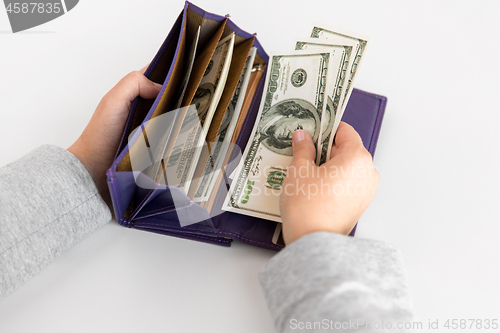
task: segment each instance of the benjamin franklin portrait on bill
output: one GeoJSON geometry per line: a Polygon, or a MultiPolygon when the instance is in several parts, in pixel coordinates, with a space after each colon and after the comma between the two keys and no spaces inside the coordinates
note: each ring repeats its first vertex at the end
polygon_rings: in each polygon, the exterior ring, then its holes
{"type": "Polygon", "coordinates": [[[294,132],[299,129],[306,130],[316,142],[320,129],[320,117],[315,107],[307,101],[300,99],[289,99],[280,102],[272,106],[267,112],[262,115],[259,125],[258,132],[260,135],[260,139],[264,145],[270,150],[278,154],[283,155],[292,156],[292,137],[294,132]]]}
{"type": "Polygon", "coordinates": [[[199,86],[192,100],[191,105],[195,106],[197,112],[188,112],[182,126],[181,133],[193,127],[198,120],[203,127],[203,125],[206,118],[209,107],[213,97],[215,88],[212,83],[206,83],[199,86]]]}

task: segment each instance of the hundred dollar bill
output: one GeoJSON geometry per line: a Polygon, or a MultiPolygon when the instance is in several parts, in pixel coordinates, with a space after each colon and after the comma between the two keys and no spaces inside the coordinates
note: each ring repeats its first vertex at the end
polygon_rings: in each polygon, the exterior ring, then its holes
{"type": "MultiPolygon", "coordinates": [[[[330,43],[345,45],[353,45],[354,47],[352,58],[349,65],[348,72],[349,74],[348,81],[344,95],[341,109],[339,115],[335,121],[333,134],[335,132],[341,120],[344,111],[352,91],[354,83],[365,53],[369,40],[367,37],[362,37],[358,35],[354,36],[354,34],[335,31],[319,27],[320,26],[314,26],[312,30],[311,37],[326,40],[330,43]]],[[[331,148],[333,143],[334,135],[330,135],[327,151],[327,160],[330,159],[331,148]]]]}
{"type": "Polygon", "coordinates": [[[180,86],[181,88],[178,100],[175,107],[176,112],[170,113],[168,115],[164,114],[161,121],[156,120],[148,123],[144,135],[148,140],[148,144],[156,142],[161,143],[161,150],[155,149],[156,155],[150,154],[151,161],[162,161],[159,163],[155,163],[156,168],[154,169],[152,178],[166,180],[165,165],[162,157],[172,154],[169,150],[169,139],[174,130],[175,124],[183,113],[180,109],[187,87],[194,63],[201,27],[202,26],[198,26],[197,32],[186,57],[186,68],[182,82],[180,86]],[[159,131],[163,132],[163,137],[159,140],[155,140],[155,136],[149,138],[150,135],[158,133],[159,131]]]}
{"type": "Polygon", "coordinates": [[[330,140],[330,136],[335,134],[336,130],[334,127],[336,116],[340,114],[340,110],[346,88],[345,81],[350,58],[351,58],[352,46],[324,44],[314,41],[297,41],[296,46],[296,50],[320,50],[332,53],[332,66],[329,70],[329,76],[327,102],[325,112],[322,117],[321,133],[322,131],[321,141],[318,146],[322,148],[317,150],[319,164],[324,164],[327,160],[327,150],[330,140]]]}
{"type": "Polygon", "coordinates": [[[231,34],[219,42],[210,61],[189,108],[185,108],[181,110],[182,114],[179,118],[180,129],[175,139],[175,143],[165,168],[165,176],[167,180],[166,184],[172,185],[177,187],[187,194],[198,160],[204,146],[203,144],[214,113],[224,88],[231,61],[235,35],[231,34]]]}
{"type": "MultiPolygon", "coordinates": [[[[201,206],[207,209],[210,214],[215,211],[220,213],[220,206],[216,208],[215,205],[219,192],[223,201],[230,187],[220,186],[222,184],[226,185],[230,183],[227,177],[229,170],[235,170],[241,158],[242,153],[237,145],[231,145],[224,159],[222,167],[218,177],[215,182],[214,189],[222,189],[222,192],[215,190],[211,193],[207,201],[201,203],[201,206]]],[[[265,76],[267,65],[259,61],[256,64],[254,60],[254,64],[252,67],[249,81],[243,102],[233,135],[230,141],[232,143],[236,142],[240,134],[252,103],[254,99],[254,96],[261,81],[261,78],[265,76]]]]}
{"type": "Polygon", "coordinates": [[[256,53],[256,48],[252,47],[247,58],[241,75],[230,103],[224,115],[212,152],[197,190],[194,196],[193,201],[197,202],[206,201],[212,191],[222,166],[225,156],[228,151],[230,144],[242,106],[256,53]]]}
{"type": "Polygon", "coordinates": [[[196,54],[198,45],[199,38],[201,30],[201,26],[198,26],[197,31],[192,43],[189,51],[187,55],[187,67],[181,85],[181,91],[179,95],[178,101],[176,105],[176,109],[180,107],[184,97],[188,84],[194,64],[196,54]]]}
{"type": "Polygon", "coordinates": [[[292,147],[291,142],[293,134],[298,128],[309,132],[316,145],[321,134],[321,117],[326,106],[327,80],[331,63],[331,53],[319,51],[295,51],[295,54],[275,54],[270,57],[263,95],[259,110],[253,130],[224,203],[221,209],[275,221],[281,222],[279,207],[279,195],[281,191],[281,187],[289,165],[292,160],[292,147]]]}

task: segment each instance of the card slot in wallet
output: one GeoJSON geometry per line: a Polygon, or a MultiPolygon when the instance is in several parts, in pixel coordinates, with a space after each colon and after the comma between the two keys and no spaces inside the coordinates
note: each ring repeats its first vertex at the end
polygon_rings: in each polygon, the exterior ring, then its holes
{"type": "Polygon", "coordinates": [[[235,46],[232,57],[230,69],[227,78],[225,87],[212,120],[206,141],[209,142],[215,142],[217,135],[226,112],[232,99],[241,75],[243,71],[249,52],[253,45],[254,38],[250,38],[235,46]]]}
{"type": "Polygon", "coordinates": [[[207,144],[208,149],[204,149],[198,161],[198,163],[189,192],[188,197],[193,198],[196,191],[205,171],[205,168],[210,158],[214,144],[217,140],[218,133],[227,110],[232,99],[241,76],[244,69],[247,58],[254,41],[254,37],[244,40],[234,47],[230,66],[224,90],[218,104],[213,117],[205,140],[207,144]]]}
{"type": "MultiPolygon", "coordinates": [[[[181,13],[172,28],[159,51],[149,65],[144,74],[147,77],[154,82],[161,84],[163,84],[167,76],[174,58],[177,45],[181,30],[183,17],[182,13],[181,13]]],[[[145,119],[148,113],[151,109],[155,101],[159,100],[160,96],[159,96],[154,100],[150,100],[137,97],[133,102],[130,109],[128,117],[117,152],[116,160],[118,158],[118,154],[122,152],[128,143],[128,138],[131,132],[140,125],[145,119]]],[[[121,162],[119,167],[126,170],[127,162],[121,162]]]]}
{"type": "MultiPolygon", "coordinates": [[[[206,44],[203,50],[195,59],[191,74],[183,97],[183,101],[179,104],[183,107],[189,106],[196,92],[224,30],[225,26],[225,20],[219,26],[215,33],[206,44]]],[[[176,101],[175,98],[180,81],[183,73],[174,66],[184,67],[180,61],[174,65],[173,73],[170,79],[166,84],[165,92],[153,113],[152,118],[161,115],[170,110],[176,101]]],[[[135,203],[140,202],[132,211],[130,218],[132,219],[139,214],[143,207],[150,202],[150,197],[154,196],[156,192],[164,191],[163,186],[160,182],[163,165],[160,167],[155,167],[151,169],[155,173],[147,175],[156,182],[153,188],[146,192],[145,197],[135,201],[135,203]]],[[[178,113],[173,117],[173,122],[171,130],[166,141],[157,146],[166,145],[161,160],[155,159],[155,164],[162,163],[164,158],[168,161],[174,147],[175,141],[179,134],[183,120],[182,111],[175,111],[178,113]]],[[[180,34],[179,50],[184,49],[186,34],[180,34]]],[[[135,149],[137,145],[132,144],[131,153],[136,153],[135,149]]],[[[167,201],[166,206],[174,206],[167,201]]],[[[157,126],[153,121],[152,127],[157,126]]],[[[143,190],[138,193],[144,193],[143,190]]]]}
{"type": "MultiPolygon", "coordinates": [[[[193,11],[188,10],[181,13],[162,46],[146,71],[145,76],[157,83],[164,84],[158,96],[155,100],[146,100],[139,97],[135,100],[131,107],[128,120],[120,144],[119,151],[124,150],[127,146],[130,133],[135,129],[141,125],[144,121],[155,117],[173,109],[176,102],[175,97],[179,95],[180,81],[186,69],[185,56],[187,45],[191,45],[195,37],[198,27],[201,27],[200,36],[200,41],[197,50],[203,49],[207,42],[202,40],[208,36],[216,34],[221,27],[221,22],[212,19],[196,16],[193,11]]],[[[132,171],[129,155],[127,151],[116,168],[119,171],[132,171]]]]}
{"type": "MultiPolygon", "coordinates": [[[[184,69],[187,67],[184,62],[186,50],[186,44],[191,44],[193,40],[186,42],[187,37],[186,29],[183,29],[179,36],[179,40],[177,44],[177,56],[174,58],[168,81],[165,82],[161,92],[161,97],[150,117],[151,120],[173,109],[174,105],[182,104],[175,99],[179,94],[179,88],[181,81],[184,76],[184,69]]],[[[193,73],[190,77],[184,98],[183,104],[189,105],[193,97],[199,83],[221,36],[224,30],[225,25],[225,21],[216,23],[218,27],[217,30],[208,43],[205,43],[205,48],[195,60],[193,69],[193,73]]],[[[130,159],[130,155],[141,156],[140,149],[144,149],[142,144],[138,144],[137,138],[147,141],[147,132],[150,133],[152,128],[156,131],[155,127],[161,126],[161,122],[148,121],[142,128],[143,133],[138,134],[136,141],[129,142],[129,151],[125,153],[123,158],[117,167],[117,171],[132,171],[132,164],[130,159]]],[[[134,199],[130,204],[125,213],[126,218],[133,219],[150,200],[150,197],[154,196],[157,189],[151,188],[147,190],[138,187],[135,192],[134,199]]],[[[211,32],[212,20],[202,20],[201,24],[208,23],[208,30],[204,26],[200,26],[200,35],[211,32]]],[[[173,132],[178,128],[174,128],[168,137],[165,143],[167,146],[166,156],[170,155],[172,147],[168,146],[168,141],[171,137],[175,138],[178,133],[173,132]]],[[[151,179],[153,184],[158,180],[157,176],[155,173],[146,175],[151,179]]],[[[161,162],[156,162],[151,166],[150,171],[158,170],[156,164],[161,162]]],[[[186,27],[185,18],[182,22],[182,26],[186,27]]],[[[156,183],[154,186],[161,185],[156,183]]]]}
{"type": "MultiPolygon", "coordinates": [[[[226,18],[219,26],[216,32],[204,46],[204,50],[199,53],[194,61],[194,65],[185,91],[184,100],[180,105],[187,106],[193,98],[214,53],[219,41],[225,35],[232,34],[234,31],[226,26],[226,18]]],[[[226,83],[223,95],[215,113],[223,115],[229,104],[244,66],[246,59],[255,39],[254,37],[246,38],[239,36],[238,39],[239,43],[235,47],[235,53],[233,53],[230,72],[228,76],[230,81],[226,83]]],[[[134,207],[127,210],[129,219],[136,219],[143,215],[141,211],[147,206],[151,205],[157,191],[166,191],[163,189],[159,188],[148,191],[138,190],[133,203],[134,207]]],[[[162,103],[164,98],[173,99],[165,94],[153,114],[152,118],[164,113],[163,109],[168,102],[162,103]]],[[[179,52],[183,54],[186,44],[192,43],[183,41],[188,33],[180,35],[179,52]]],[[[164,158],[171,156],[174,140],[166,143],[165,155],[164,158]]],[[[167,90],[173,81],[176,86],[181,75],[176,76],[172,75],[167,85],[167,90]]],[[[176,124],[171,134],[171,138],[176,138],[180,129],[176,124]]],[[[162,175],[151,174],[150,178],[158,182],[162,175]]],[[[220,126],[222,119],[219,115],[216,120],[217,130],[220,126]]],[[[166,208],[165,209],[156,211],[155,214],[161,214],[170,210],[166,208]]],[[[165,200],[163,204],[169,207],[170,200],[165,200]]],[[[185,24],[193,27],[200,22],[195,20],[195,24],[185,24]]],[[[182,61],[174,66],[183,66],[182,61]]],[[[201,36],[203,32],[203,27],[201,27],[200,35],[201,36]]],[[[176,73],[175,67],[172,73],[176,73]]],[[[198,209],[196,206],[193,210],[198,209]]]]}
{"type": "Polygon", "coordinates": [[[237,159],[239,151],[243,152],[244,148],[236,145],[250,108],[254,99],[260,83],[265,73],[265,66],[258,64],[252,68],[246,92],[238,119],[230,142],[231,144],[227,152],[220,172],[215,183],[214,188],[219,190],[210,195],[207,201],[199,204],[205,207],[211,216],[213,216],[212,209],[215,201],[219,193],[223,193],[224,189],[228,191],[229,180],[227,176],[233,172],[237,164],[229,162],[237,159]]]}
{"type": "MultiPolygon", "coordinates": [[[[257,71],[259,79],[253,83],[253,87],[248,87],[251,89],[252,99],[247,101],[248,104],[246,113],[244,119],[241,119],[239,132],[235,141],[235,146],[244,151],[247,144],[257,116],[265,82],[265,70],[257,71]]],[[[225,197],[224,193],[228,192],[228,186],[232,182],[226,177],[220,184],[216,194],[212,199],[210,207],[210,214],[215,225],[218,228],[234,215],[234,213],[226,212],[221,209],[225,197]]],[[[239,153],[236,149],[231,152],[231,160],[236,159],[239,153]]],[[[226,170],[225,174],[229,175],[235,168],[226,170]]],[[[261,220],[252,217],[250,218],[256,221],[261,220]]],[[[246,219],[242,214],[241,218],[246,219]]]]}
{"type": "MultiPolygon", "coordinates": [[[[214,53],[218,43],[221,39],[224,29],[226,25],[226,20],[224,20],[217,30],[203,48],[201,52],[196,56],[193,68],[184,97],[184,99],[181,106],[189,106],[193,99],[207,68],[214,53]]],[[[201,32],[200,34],[200,41],[201,39],[201,32]]]]}

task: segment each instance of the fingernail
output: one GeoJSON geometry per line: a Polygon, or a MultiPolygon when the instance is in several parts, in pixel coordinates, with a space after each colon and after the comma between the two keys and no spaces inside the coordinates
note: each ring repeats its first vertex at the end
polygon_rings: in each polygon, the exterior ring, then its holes
{"type": "Polygon", "coordinates": [[[296,130],[293,136],[293,141],[294,143],[298,143],[306,138],[306,135],[304,131],[302,130],[296,130]]]}

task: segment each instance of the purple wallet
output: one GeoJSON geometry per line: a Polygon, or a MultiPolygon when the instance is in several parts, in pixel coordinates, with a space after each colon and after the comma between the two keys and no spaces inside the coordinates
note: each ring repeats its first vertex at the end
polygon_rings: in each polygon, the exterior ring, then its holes
{"type": "MultiPolygon", "coordinates": [[[[254,35],[241,30],[227,17],[208,13],[187,1],[182,11],[166,39],[144,74],[153,81],[163,85],[158,97],[153,100],[146,100],[138,97],[133,102],[115,159],[107,174],[108,184],[117,221],[123,226],[167,235],[230,247],[232,240],[277,251],[283,247],[271,242],[278,222],[276,222],[220,210],[226,196],[221,194],[217,196],[210,218],[183,227],[179,222],[179,214],[185,216],[203,209],[174,187],[165,186],[151,189],[145,189],[137,186],[133,171],[123,167],[129,151],[129,137],[133,130],[150,120],[159,106],[162,96],[168,90],[178,58],[182,38],[190,34],[188,22],[195,22],[196,26],[201,25],[200,42],[211,37],[221,24],[225,23],[224,34],[235,33],[240,40],[254,39],[253,44],[257,49],[257,57],[261,62],[268,63],[268,56],[254,35]],[[179,196],[186,200],[182,205],[178,205],[179,196]],[[172,203],[175,196],[177,204],[172,203]]],[[[360,135],[367,150],[373,155],[376,147],[387,99],[385,97],[354,89],[349,101],[342,120],[355,128],[360,135]]],[[[250,136],[259,108],[265,81],[265,74],[260,80],[236,143],[243,151],[250,136]]],[[[226,178],[219,188],[219,193],[226,193],[230,180],[226,178]]]]}

